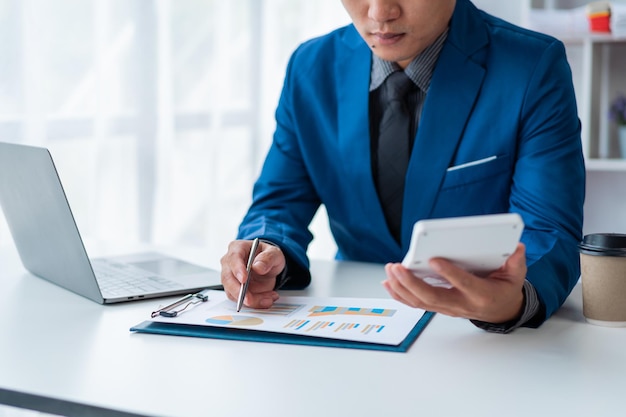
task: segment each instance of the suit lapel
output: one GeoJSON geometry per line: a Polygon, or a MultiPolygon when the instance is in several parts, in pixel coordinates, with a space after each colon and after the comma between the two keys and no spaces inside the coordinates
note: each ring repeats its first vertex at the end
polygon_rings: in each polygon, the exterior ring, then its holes
{"type": "Polygon", "coordinates": [[[450,165],[479,92],[485,75],[484,68],[471,59],[471,54],[485,45],[484,29],[472,17],[465,2],[459,0],[448,38],[438,60],[424,106],[407,173],[407,184],[411,184],[405,190],[403,214],[402,239],[404,249],[408,249],[413,225],[417,220],[430,217],[447,169],[450,165]],[[471,37],[456,37],[461,26],[463,33],[473,33],[471,37]],[[474,31],[467,32],[469,25],[474,31]]]}

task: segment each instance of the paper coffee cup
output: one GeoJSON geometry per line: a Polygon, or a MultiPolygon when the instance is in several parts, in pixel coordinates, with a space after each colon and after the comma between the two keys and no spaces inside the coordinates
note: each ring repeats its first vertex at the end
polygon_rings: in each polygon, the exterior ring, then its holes
{"type": "Polygon", "coordinates": [[[626,326],[626,234],[604,233],[586,235],[579,245],[581,268],[581,277],[583,293],[583,314],[588,322],[593,324],[614,327],[621,327],[626,326]]]}

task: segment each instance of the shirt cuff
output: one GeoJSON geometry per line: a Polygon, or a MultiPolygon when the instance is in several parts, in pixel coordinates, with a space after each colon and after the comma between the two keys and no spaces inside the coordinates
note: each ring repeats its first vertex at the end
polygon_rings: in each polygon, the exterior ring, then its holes
{"type": "Polygon", "coordinates": [[[525,280],[522,290],[524,295],[524,308],[520,317],[504,323],[492,323],[475,320],[469,320],[475,325],[480,328],[489,332],[506,334],[534,320],[533,320],[537,314],[540,314],[542,310],[540,301],[535,288],[528,280],[525,280]]]}

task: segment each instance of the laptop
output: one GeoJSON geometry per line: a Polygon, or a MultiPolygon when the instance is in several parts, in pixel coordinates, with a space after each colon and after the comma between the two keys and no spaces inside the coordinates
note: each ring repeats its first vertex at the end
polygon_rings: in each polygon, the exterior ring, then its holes
{"type": "Polygon", "coordinates": [[[106,304],[185,294],[220,285],[220,275],[218,271],[194,264],[158,252],[149,252],[94,259],[88,257],[51,155],[47,148],[0,142],[0,203],[17,249],[24,267],[33,274],[101,304],[106,304]]]}

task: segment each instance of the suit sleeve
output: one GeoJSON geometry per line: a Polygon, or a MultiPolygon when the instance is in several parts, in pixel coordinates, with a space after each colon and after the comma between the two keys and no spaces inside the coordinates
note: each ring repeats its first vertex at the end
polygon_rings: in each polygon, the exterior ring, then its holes
{"type": "Polygon", "coordinates": [[[527,279],[534,287],[545,309],[545,317],[537,317],[534,322],[539,323],[549,317],[561,306],[578,280],[580,272],[579,257],[577,245],[581,238],[582,232],[585,172],[580,135],[581,129],[578,117],[571,73],[562,43],[555,40],[546,50],[538,64],[529,83],[522,108],[518,156],[514,171],[510,202],[511,210],[522,213],[525,221],[525,230],[521,239],[527,246],[528,271],[527,279]]]}
{"type": "Polygon", "coordinates": [[[261,237],[281,247],[287,259],[289,277],[287,287],[292,288],[302,288],[310,283],[309,262],[305,252],[313,237],[308,227],[320,204],[320,199],[310,179],[301,151],[299,140],[297,116],[294,110],[294,94],[297,94],[297,50],[290,60],[282,92],[276,112],[276,128],[271,146],[267,155],[260,175],[253,188],[253,201],[239,228],[238,239],[261,237]]]}

